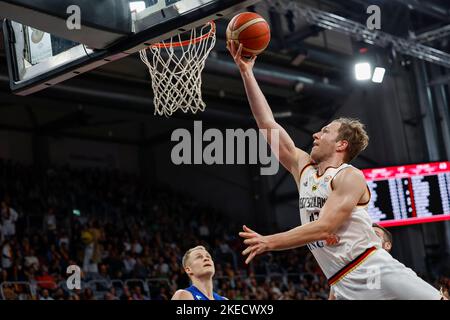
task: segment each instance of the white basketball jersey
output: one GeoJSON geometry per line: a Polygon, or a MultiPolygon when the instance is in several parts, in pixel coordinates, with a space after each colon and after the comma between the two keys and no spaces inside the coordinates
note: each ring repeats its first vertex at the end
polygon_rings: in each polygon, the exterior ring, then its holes
{"type": "MultiPolygon", "coordinates": [[[[372,222],[367,211],[368,202],[363,204],[358,204],[353,210],[349,218],[335,233],[339,238],[339,243],[336,245],[326,245],[326,241],[318,241],[307,245],[316,259],[319,265],[327,278],[331,277],[344,268],[366,250],[372,247],[381,248],[381,241],[375,233],[372,227],[372,222]]],[[[339,168],[328,167],[325,171],[323,175],[319,176],[317,170],[313,164],[308,164],[301,172],[299,187],[299,203],[300,217],[302,225],[319,219],[321,214],[321,210],[332,191],[331,182],[338,172],[352,166],[348,164],[342,164],[339,168]]],[[[370,195],[368,187],[366,191],[370,195]]]]}

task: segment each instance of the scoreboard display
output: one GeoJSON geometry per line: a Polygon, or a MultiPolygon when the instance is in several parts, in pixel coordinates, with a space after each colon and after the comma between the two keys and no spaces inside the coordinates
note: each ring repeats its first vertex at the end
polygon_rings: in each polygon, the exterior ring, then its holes
{"type": "Polygon", "coordinates": [[[373,221],[385,227],[431,222],[446,220],[450,220],[450,162],[437,162],[431,163],[390,167],[362,170],[366,178],[371,195],[371,199],[368,208],[369,214],[373,221]]]}

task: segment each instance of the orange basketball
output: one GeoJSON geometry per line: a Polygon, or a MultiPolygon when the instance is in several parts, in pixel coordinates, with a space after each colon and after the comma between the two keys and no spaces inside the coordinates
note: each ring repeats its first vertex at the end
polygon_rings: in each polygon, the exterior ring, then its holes
{"type": "Polygon", "coordinates": [[[243,45],[242,56],[251,56],[260,54],[266,49],[269,44],[271,38],[270,27],[266,20],[258,14],[251,12],[245,12],[235,16],[230,22],[227,28],[227,39],[235,42],[238,47],[240,42],[243,45]]]}

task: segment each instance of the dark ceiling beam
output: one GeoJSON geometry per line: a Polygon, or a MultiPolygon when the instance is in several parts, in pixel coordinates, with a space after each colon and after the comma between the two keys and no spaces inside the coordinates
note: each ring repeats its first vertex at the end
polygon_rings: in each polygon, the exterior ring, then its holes
{"type": "Polygon", "coordinates": [[[431,17],[433,17],[443,21],[450,21],[450,10],[435,3],[431,1],[415,0],[394,0],[400,3],[407,6],[411,10],[415,10],[425,14],[431,17]]]}
{"type": "Polygon", "coordinates": [[[431,79],[428,84],[430,86],[435,86],[449,84],[450,82],[450,74],[448,74],[435,78],[431,79]]]}
{"type": "Polygon", "coordinates": [[[269,12],[271,29],[271,33],[272,41],[275,40],[277,44],[278,48],[280,48],[285,49],[286,47],[286,42],[285,42],[283,29],[281,15],[275,10],[270,9],[269,12]]]}
{"type": "MultiPolygon", "coordinates": [[[[335,8],[334,13],[348,17],[353,17],[354,20],[359,20],[367,17],[365,10],[360,10],[366,8],[370,5],[376,4],[381,5],[386,3],[381,2],[377,3],[371,0],[348,0],[344,1],[340,0],[321,0],[335,8]]],[[[450,20],[450,10],[432,1],[418,0],[393,0],[393,1],[406,7],[410,10],[413,10],[442,21],[449,22],[450,20]]],[[[391,2],[391,0],[385,2],[391,2]]]]}
{"type": "MultiPolygon", "coordinates": [[[[327,49],[315,46],[300,41],[287,46],[292,50],[282,51],[275,46],[269,46],[258,61],[256,65],[257,66],[263,61],[270,61],[270,65],[283,64],[291,64],[299,54],[303,54],[305,59],[302,65],[312,67],[320,73],[323,73],[324,70],[328,70],[347,73],[352,62],[352,56],[328,50],[327,49]]],[[[227,61],[232,59],[228,54],[225,41],[218,39],[216,44],[215,49],[220,58],[227,61]]],[[[207,65],[204,71],[206,73],[210,72],[207,65]]]]}
{"type": "MultiPolygon", "coordinates": [[[[330,83],[318,77],[313,76],[309,74],[295,71],[291,69],[277,67],[270,65],[260,63],[253,69],[256,79],[263,83],[290,89],[308,92],[312,94],[321,95],[339,96],[343,95],[345,91],[342,85],[330,83]]],[[[224,60],[215,58],[211,58],[207,60],[206,67],[209,71],[214,71],[221,74],[225,74],[236,77],[239,77],[239,71],[234,62],[224,60]]]]}
{"type": "Polygon", "coordinates": [[[292,45],[296,47],[300,44],[305,40],[311,37],[316,37],[322,30],[323,32],[323,28],[313,25],[308,25],[303,28],[287,35],[284,39],[285,42],[287,47],[292,48],[292,45]]]}
{"type": "Polygon", "coordinates": [[[352,56],[338,53],[313,47],[313,46],[306,44],[302,44],[297,47],[299,47],[306,51],[306,59],[326,65],[333,66],[347,71],[354,61],[352,56]]]}
{"type": "Polygon", "coordinates": [[[321,4],[320,9],[325,11],[332,12],[335,14],[349,18],[358,21],[367,16],[365,10],[368,6],[366,0],[344,0],[346,1],[338,0],[321,0],[320,2],[321,4]]]}

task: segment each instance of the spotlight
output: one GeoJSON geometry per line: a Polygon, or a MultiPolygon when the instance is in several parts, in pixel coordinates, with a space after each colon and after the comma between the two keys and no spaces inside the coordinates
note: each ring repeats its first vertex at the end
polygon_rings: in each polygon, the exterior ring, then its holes
{"type": "Polygon", "coordinates": [[[129,3],[130,11],[133,11],[140,12],[146,9],[146,5],[145,1],[134,1],[129,3]]]}
{"type": "Polygon", "coordinates": [[[372,74],[371,65],[367,62],[362,62],[364,63],[359,63],[355,64],[355,74],[356,80],[361,81],[371,80],[372,74]]]}
{"type": "Polygon", "coordinates": [[[376,67],[374,71],[373,78],[372,76],[372,81],[376,83],[382,83],[384,78],[385,72],[386,72],[385,68],[380,67],[376,67]]]}

